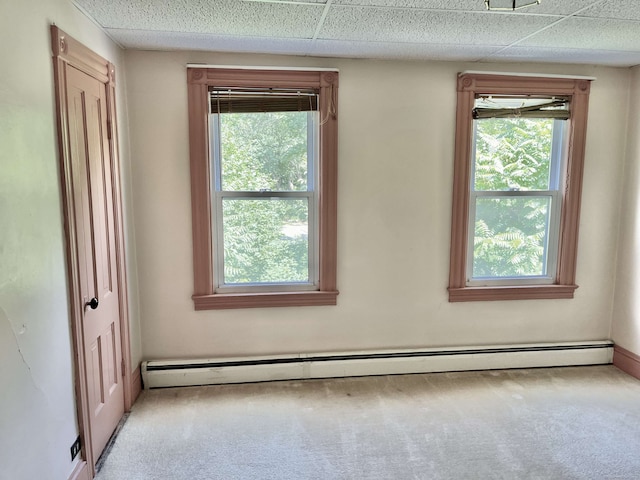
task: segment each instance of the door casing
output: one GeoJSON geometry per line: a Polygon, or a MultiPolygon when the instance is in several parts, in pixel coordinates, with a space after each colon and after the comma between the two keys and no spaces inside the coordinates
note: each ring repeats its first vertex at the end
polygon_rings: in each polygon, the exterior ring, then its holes
{"type": "Polygon", "coordinates": [[[116,280],[118,284],[120,335],[120,340],[123,362],[124,409],[129,412],[133,403],[132,366],[130,346],[125,249],[121,193],[115,94],[116,83],[115,66],[67,34],[53,24],[50,29],[52,46],[54,73],[60,171],[65,233],[70,318],[74,352],[74,368],[77,412],[82,446],[82,462],[86,462],[86,474],[90,480],[95,474],[95,463],[98,459],[93,457],[91,445],[91,425],[89,412],[88,387],[86,380],[85,354],[82,331],[83,303],[78,272],[78,247],[76,239],[76,227],[72,201],[73,195],[69,141],[69,120],[66,113],[66,71],[68,67],[76,68],[101,82],[106,88],[107,127],[109,132],[109,158],[111,169],[111,187],[113,191],[113,208],[116,244],[116,280]]]}

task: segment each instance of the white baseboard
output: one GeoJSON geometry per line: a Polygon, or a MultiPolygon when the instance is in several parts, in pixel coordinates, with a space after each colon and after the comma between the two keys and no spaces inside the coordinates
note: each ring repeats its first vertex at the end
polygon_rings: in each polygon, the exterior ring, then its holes
{"type": "Polygon", "coordinates": [[[142,363],[142,376],[145,389],[153,388],[304,379],[397,374],[426,373],[502,369],[611,364],[613,356],[613,343],[609,341],[590,341],[565,343],[470,347],[458,347],[435,349],[313,354],[284,355],[263,357],[190,360],[147,361],[142,363]]]}

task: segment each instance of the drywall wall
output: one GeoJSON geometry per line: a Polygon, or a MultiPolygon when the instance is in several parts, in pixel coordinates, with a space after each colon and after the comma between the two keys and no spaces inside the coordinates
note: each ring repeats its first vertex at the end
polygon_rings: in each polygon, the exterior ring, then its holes
{"type": "Polygon", "coordinates": [[[630,98],[629,118],[624,187],[622,201],[617,273],[612,330],[612,337],[615,342],[624,348],[640,356],[640,67],[636,67],[632,71],[630,98]]]}
{"type": "Polygon", "coordinates": [[[580,66],[373,61],[202,53],[125,51],[130,122],[133,183],[139,274],[143,354],[146,359],[236,356],[287,353],[591,340],[609,338],[612,306],[619,199],[622,180],[629,80],[629,70],[580,66]],[[332,307],[279,308],[194,312],[192,301],[192,257],[186,81],[187,62],[226,65],[259,65],[329,67],[340,68],[339,123],[338,306],[332,307]],[[576,299],[503,302],[448,303],[447,296],[456,88],[456,74],[467,69],[591,75],[598,79],[592,84],[577,275],[576,299]]]}
{"type": "MultiPolygon", "coordinates": [[[[58,163],[53,76],[49,25],[54,22],[73,37],[115,63],[122,81],[121,50],[67,0],[22,0],[18,2],[3,1],[0,7],[0,60],[2,67],[0,82],[0,382],[0,479],[14,480],[31,479],[65,480],[74,468],[69,449],[78,434],[74,389],[73,358],[69,321],[62,212],[58,163]]],[[[141,356],[137,320],[135,270],[132,268],[132,334],[134,358],[141,356]]],[[[121,146],[126,192],[128,177],[128,147],[121,146]]],[[[120,111],[126,119],[123,82],[120,91],[120,111]]],[[[121,121],[119,129],[126,141],[126,125],[121,121]]],[[[128,215],[128,236],[131,247],[133,236],[128,215]]]]}

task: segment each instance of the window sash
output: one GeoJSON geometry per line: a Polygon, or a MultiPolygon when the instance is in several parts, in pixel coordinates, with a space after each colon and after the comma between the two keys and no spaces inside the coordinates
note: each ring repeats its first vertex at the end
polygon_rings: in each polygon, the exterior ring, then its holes
{"type": "Polygon", "coordinates": [[[214,286],[216,292],[237,293],[279,291],[309,291],[318,289],[318,269],[319,261],[317,239],[318,225],[317,205],[315,192],[214,192],[214,216],[217,221],[214,222],[215,256],[218,267],[215,271],[214,286]],[[240,199],[306,199],[308,207],[308,274],[309,282],[284,282],[226,283],[224,277],[225,266],[224,247],[223,214],[223,202],[225,198],[240,199]]]}
{"type": "Polygon", "coordinates": [[[469,236],[467,242],[468,249],[467,256],[467,285],[472,286],[553,284],[555,280],[555,274],[557,263],[561,206],[561,193],[557,189],[547,191],[495,191],[471,192],[469,203],[469,224],[468,228],[469,236]],[[475,237],[476,207],[478,198],[550,198],[550,203],[546,233],[546,237],[544,241],[545,249],[543,263],[546,275],[501,276],[497,277],[473,277],[475,237]]]}
{"type": "MultiPolygon", "coordinates": [[[[317,111],[308,111],[307,116],[307,191],[313,191],[317,190],[319,175],[318,169],[319,155],[319,119],[317,111]]],[[[210,152],[213,166],[212,171],[214,192],[223,191],[222,186],[222,176],[221,135],[220,113],[210,112],[209,116],[210,120],[209,124],[210,152]]]]}
{"type": "MultiPolygon", "coordinates": [[[[554,119],[552,136],[551,159],[549,184],[549,189],[559,189],[562,171],[565,167],[566,159],[566,132],[568,125],[564,119],[554,119]]],[[[470,187],[471,192],[475,191],[476,169],[476,158],[477,132],[478,122],[483,120],[473,120],[473,128],[472,139],[470,187]]],[[[521,192],[526,190],[517,190],[521,192]]]]}

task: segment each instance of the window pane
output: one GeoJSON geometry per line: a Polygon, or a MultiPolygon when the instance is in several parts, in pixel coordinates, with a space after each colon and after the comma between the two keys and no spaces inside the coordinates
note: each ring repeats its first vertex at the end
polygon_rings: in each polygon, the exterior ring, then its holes
{"type": "Polygon", "coordinates": [[[546,276],[546,256],[548,245],[547,243],[551,197],[509,197],[491,198],[483,197],[476,200],[476,209],[473,263],[473,278],[484,277],[546,276]]]}
{"type": "Polygon", "coordinates": [[[531,190],[551,190],[550,181],[553,131],[554,120],[545,118],[540,119],[524,118],[492,118],[490,119],[476,120],[476,140],[474,189],[478,191],[531,190]]]}
{"type": "Polygon", "coordinates": [[[250,199],[224,198],[223,205],[224,284],[289,282],[309,282],[308,204],[307,199],[278,198],[272,199],[250,199]]]}
{"type": "Polygon", "coordinates": [[[310,114],[306,112],[268,112],[266,113],[242,113],[220,114],[221,187],[223,191],[258,191],[262,190],[281,191],[307,191],[308,147],[307,122],[310,114]]]}

